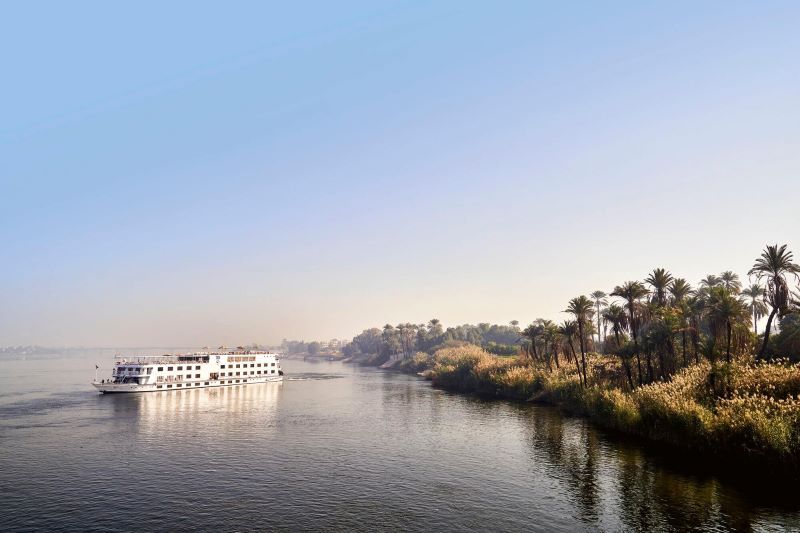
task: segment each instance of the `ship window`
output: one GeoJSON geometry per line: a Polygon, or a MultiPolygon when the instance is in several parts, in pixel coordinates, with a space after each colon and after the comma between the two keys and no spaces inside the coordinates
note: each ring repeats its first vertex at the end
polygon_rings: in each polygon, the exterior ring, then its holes
{"type": "Polygon", "coordinates": [[[182,384],[177,384],[176,387],[180,388],[181,386],[182,388],[182,384]]]}
{"type": "Polygon", "coordinates": [[[179,366],[178,365],[177,370],[181,371],[179,370],[183,370],[183,366],[179,366]]]}
{"type": "Polygon", "coordinates": [[[258,370],[257,373],[258,374],[260,375],[262,372],[261,370],[258,370]]]}
{"type": "Polygon", "coordinates": [[[200,374],[196,374],[195,377],[196,378],[200,378],[201,376],[200,374]]]}
{"type": "Polygon", "coordinates": [[[262,366],[260,362],[259,364],[258,362],[257,367],[261,367],[262,366]]]}
{"type": "Polygon", "coordinates": [[[148,367],[147,370],[147,374],[152,374],[153,370],[153,368],[152,367],[148,367]]]}
{"type": "Polygon", "coordinates": [[[241,374],[241,372],[236,372],[236,376],[240,376],[241,374]]]}
{"type": "Polygon", "coordinates": [[[157,371],[158,370],[160,372],[164,370],[164,367],[158,367],[157,371]]]}
{"type": "Polygon", "coordinates": [[[158,390],[159,389],[163,388],[163,385],[157,385],[158,390]]]}
{"type": "Polygon", "coordinates": [[[196,367],[195,365],[195,370],[200,370],[201,367],[198,365],[196,367]]]}
{"type": "Polygon", "coordinates": [[[168,372],[169,371],[173,371],[173,368],[175,367],[169,366],[171,367],[167,367],[168,372]]]}
{"type": "Polygon", "coordinates": [[[208,386],[209,384],[209,382],[205,382],[204,385],[208,386]]]}
{"type": "Polygon", "coordinates": [[[255,371],[251,371],[250,373],[251,375],[255,375],[255,371]]]}
{"type": "Polygon", "coordinates": [[[238,364],[237,363],[236,368],[240,368],[240,366],[242,365],[238,364]]]}
{"type": "Polygon", "coordinates": [[[275,365],[274,361],[272,364],[271,362],[271,366],[275,366],[275,365]]]}
{"type": "Polygon", "coordinates": [[[225,369],[227,367],[223,364],[221,365],[220,366],[221,369],[225,369]]]}
{"type": "Polygon", "coordinates": [[[251,364],[250,367],[253,368],[255,367],[255,364],[251,364]]]}
{"type": "Polygon", "coordinates": [[[237,380],[234,381],[237,383],[239,383],[241,381],[237,379],[237,380]]]}
{"type": "Polygon", "coordinates": [[[172,388],[172,385],[170,384],[166,386],[168,387],[166,388],[172,388]]]}
{"type": "Polygon", "coordinates": [[[272,373],[274,374],[275,372],[274,368],[271,372],[272,373]]]}

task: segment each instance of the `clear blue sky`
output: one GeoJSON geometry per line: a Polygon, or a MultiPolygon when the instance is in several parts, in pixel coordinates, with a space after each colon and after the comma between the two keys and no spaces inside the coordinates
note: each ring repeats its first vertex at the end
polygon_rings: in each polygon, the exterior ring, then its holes
{"type": "Polygon", "coordinates": [[[800,2],[366,2],[271,3],[15,2],[0,9],[0,344],[193,345],[348,337],[368,326],[440,318],[445,324],[557,318],[570,297],[645,276],[652,267],[663,266],[695,283],[706,274],[731,268],[743,275],[766,242],[785,242],[800,255],[800,2]]]}

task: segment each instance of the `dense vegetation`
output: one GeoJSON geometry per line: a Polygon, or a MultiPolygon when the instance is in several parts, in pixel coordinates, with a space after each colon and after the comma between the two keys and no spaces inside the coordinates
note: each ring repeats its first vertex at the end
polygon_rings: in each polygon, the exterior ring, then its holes
{"type": "Polygon", "coordinates": [[[344,356],[355,357],[366,364],[382,364],[394,356],[400,356],[407,359],[417,352],[435,353],[439,349],[470,344],[483,346],[487,351],[499,355],[516,355],[519,351],[520,331],[517,321],[513,321],[508,326],[483,323],[476,325],[465,325],[450,327],[445,330],[438,319],[432,319],[426,324],[401,323],[396,326],[386,324],[382,329],[374,328],[365,330],[354,338],[352,342],[343,348],[344,356]]]}
{"type": "Polygon", "coordinates": [[[345,347],[345,354],[362,363],[379,364],[395,359],[399,368],[425,374],[439,387],[493,397],[551,402],[589,416],[607,427],[690,448],[753,457],[800,472],[800,290],[790,288],[800,282],[800,269],[785,246],[767,246],[748,273],[751,284],[743,289],[739,276],[731,271],[705,277],[696,288],[662,268],[655,269],[642,281],[626,281],[607,293],[601,291],[571,299],[564,310],[571,318],[560,323],[540,318],[522,330],[516,321],[507,326],[484,324],[444,329],[435,318],[425,325],[403,324],[366,330],[345,347]],[[762,318],[767,318],[763,333],[756,328],[762,318]]]}
{"type": "Polygon", "coordinates": [[[533,364],[529,360],[495,357],[476,346],[442,349],[433,356],[418,354],[403,364],[409,369],[424,372],[438,386],[449,390],[476,393],[486,397],[541,401],[562,406],[573,412],[586,415],[605,427],[694,450],[754,458],[757,462],[800,474],[800,364],[783,360],[761,361],[738,359],[731,363],[702,360],[678,371],[669,379],[627,389],[627,379],[617,358],[593,353],[587,356],[587,374],[585,378],[575,365],[565,365],[553,370],[533,364]]]}

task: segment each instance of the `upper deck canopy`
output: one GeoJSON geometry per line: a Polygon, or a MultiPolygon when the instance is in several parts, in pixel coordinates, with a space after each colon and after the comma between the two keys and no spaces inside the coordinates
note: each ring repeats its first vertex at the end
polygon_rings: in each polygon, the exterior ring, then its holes
{"type": "Polygon", "coordinates": [[[221,356],[257,355],[261,354],[266,355],[280,355],[276,353],[267,351],[241,350],[225,351],[195,352],[179,354],[168,354],[148,356],[132,355],[114,355],[115,365],[124,364],[138,364],[142,365],[163,364],[191,362],[195,362],[206,363],[210,361],[212,356],[221,356]]]}

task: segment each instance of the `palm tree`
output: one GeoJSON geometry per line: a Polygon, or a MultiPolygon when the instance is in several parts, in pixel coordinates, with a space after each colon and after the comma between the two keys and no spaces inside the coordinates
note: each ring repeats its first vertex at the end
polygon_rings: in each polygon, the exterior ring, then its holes
{"type": "Polygon", "coordinates": [[[732,331],[734,324],[741,322],[748,314],[745,303],[723,286],[711,288],[708,305],[709,318],[712,329],[716,335],[724,326],[726,337],[726,362],[731,363],[731,343],[732,331]]]}
{"type": "Polygon", "coordinates": [[[602,354],[603,350],[603,343],[604,339],[601,338],[601,305],[604,306],[608,303],[606,299],[607,295],[606,293],[600,290],[596,290],[590,295],[592,299],[594,299],[596,307],[597,325],[598,345],[602,354]]]}
{"type": "Polygon", "coordinates": [[[401,348],[399,337],[399,332],[392,325],[388,323],[384,325],[382,333],[382,353],[385,349],[385,353],[392,356],[400,352],[401,348]]]}
{"type": "Polygon", "coordinates": [[[739,294],[742,286],[738,275],[732,271],[729,270],[724,272],[719,276],[720,282],[726,289],[734,294],[739,294]]]}
{"type": "Polygon", "coordinates": [[[763,344],[758,356],[759,359],[763,358],[768,344],[772,321],[778,312],[781,317],[789,313],[790,295],[786,275],[793,275],[799,281],[800,266],[793,262],[793,255],[791,251],[787,251],[787,244],[779,248],[777,244],[767,246],[748,273],[748,276],[754,275],[757,281],[761,281],[763,277],[767,279],[767,301],[772,309],[767,320],[763,344]]]}
{"type": "Polygon", "coordinates": [[[748,306],[752,314],[754,332],[757,337],[757,321],[764,316],[765,316],[768,311],[768,307],[764,301],[766,294],[764,287],[757,283],[754,283],[742,291],[743,296],[749,299],[748,306]]]}
{"type": "MultiPolygon", "coordinates": [[[[564,349],[564,345],[565,337],[561,334],[561,329],[557,324],[552,324],[550,331],[547,335],[550,335],[557,368],[560,368],[559,359],[559,352],[564,349]]],[[[570,361],[569,352],[565,349],[567,363],[570,361]]]]}
{"type": "Polygon", "coordinates": [[[580,343],[583,377],[584,386],[587,381],[584,334],[586,323],[590,319],[593,312],[593,303],[585,296],[581,296],[571,299],[565,312],[569,313],[575,316],[579,331],[579,345],[580,343]]]}
{"type": "Polygon", "coordinates": [[[548,361],[548,366],[550,363],[550,352],[548,352],[548,345],[550,346],[550,350],[553,354],[557,370],[560,366],[558,356],[558,352],[555,345],[556,344],[557,328],[550,320],[540,319],[538,321],[542,329],[542,337],[544,341],[544,354],[548,361]]]}
{"type": "Polygon", "coordinates": [[[581,385],[583,385],[583,381],[581,375],[581,370],[575,350],[573,340],[576,333],[578,333],[578,324],[574,321],[565,320],[558,328],[559,333],[567,342],[572,354],[572,359],[574,360],[581,385]]]}
{"type": "Polygon", "coordinates": [[[636,311],[637,302],[648,294],[647,290],[639,281],[629,281],[617,287],[612,291],[611,296],[615,296],[625,299],[629,314],[629,324],[634,342],[634,351],[637,361],[639,384],[643,384],[641,360],[639,352],[639,344],[638,346],[636,311]]]}
{"type": "MultiPolygon", "coordinates": [[[[656,352],[659,358],[660,372],[662,377],[666,379],[676,368],[676,363],[674,339],[675,334],[683,329],[683,318],[679,309],[668,307],[664,307],[657,310],[651,320],[648,329],[648,335],[652,347],[656,352]]],[[[686,358],[684,353],[684,363],[686,358]]]]}
{"type": "Polygon", "coordinates": [[[673,276],[665,268],[656,268],[644,281],[653,288],[654,300],[658,305],[663,307],[666,303],[666,292],[668,287],[673,279],[673,276]]]}
{"type": "Polygon", "coordinates": [[[615,338],[617,349],[620,353],[620,357],[624,368],[626,372],[629,384],[632,390],[634,388],[629,361],[622,355],[622,346],[620,336],[622,332],[628,327],[628,318],[624,309],[616,304],[610,304],[603,312],[603,318],[611,323],[615,338]]]}
{"type": "Polygon", "coordinates": [[[415,347],[415,340],[417,337],[417,331],[418,325],[409,323],[401,323],[396,326],[396,331],[398,332],[400,345],[404,358],[408,358],[413,354],[415,347]]]}
{"type": "Polygon", "coordinates": [[[550,362],[548,350],[548,343],[549,339],[546,335],[546,325],[552,321],[539,318],[534,321],[538,329],[538,336],[543,339],[543,346],[542,357],[547,364],[549,370],[552,371],[552,367],[550,362]]]}
{"type": "Polygon", "coordinates": [[[700,339],[700,325],[703,313],[705,311],[706,301],[704,297],[700,294],[695,294],[687,298],[684,304],[684,312],[689,318],[689,324],[688,329],[691,334],[695,361],[695,363],[699,363],[700,339]]]}
{"type": "Polygon", "coordinates": [[[668,290],[673,299],[673,303],[677,304],[681,302],[693,292],[691,285],[683,278],[675,278],[670,285],[668,290]]]}
{"type": "Polygon", "coordinates": [[[700,281],[700,286],[704,288],[709,289],[718,285],[722,282],[719,277],[712,274],[708,274],[704,279],[700,281]]]}
{"type": "Polygon", "coordinates": [[[529,339],[531,344],[531,352],[533,359],[538,361],[538,355],[536,345],[536,341],[541,333],[541,329],[539,325],[532,324],[527,327],[521,332],[522,337],[529,339]]]}
{"type": "Polygon", "coordinates": [[[685,301],[687,297],[691,295],[693,291],[691,286],[684,278],[677,278],[670,284],[669,291],[672,297],[672,302],[679,312],[680,329],[682,336],[682,354],[684,366],[688,364],[686,347],[687,341],[687,332],[688,324],[687,317],[691,314],[685,301]]]}

